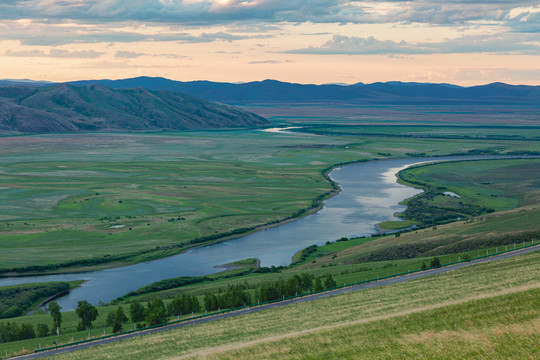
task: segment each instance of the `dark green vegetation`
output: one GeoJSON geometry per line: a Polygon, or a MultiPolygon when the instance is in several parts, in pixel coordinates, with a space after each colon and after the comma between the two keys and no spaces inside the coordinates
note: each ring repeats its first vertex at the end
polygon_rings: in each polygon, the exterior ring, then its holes
{"type": "Polygon", "coordinates": [[[25,314],[29,310],[36,306],[43,301],[58,294],[64,293],[80,284],[80,281],[75,281],[71,282],[58,282],[40,283],[8,286],[0,287],[0,318],[7,318],[14,317],[25,314]]]}
{"type": "MultiPolygon", "coordinates": [[[[359,125],[339,124],[339,126],[323,124],[310,123],[308,127],[300,131],[323,135],[353,135],[365,137],[369,137],[386,136],[390,138],[412,138],[443,139],[452,139],[456,140],[463,139],[505,140],[540,141],[540,127],[535,125],[515,126],[510,126],[498,124],[479,124],[475,125],[454,123],[454,124],[419,125],[409,124],[400,124],[384,126],[368,123],[359,125]]],[[[496,155],[499,150],[495,147],[490,149],[468,149],[466,154],[473,155],[483,154],[488,155],[496,155]]],[[[406,155],[414,157],[425,156],[425,153],[418,153],[412,152],[406,155]]]]}
{"type": "Polygon", "coordinates": [[[164,130],[254,127],[268,124],[267,120],[252,113],[226,105],[214,103],[183,93],[174,93],[166,91],[150,91],[142,88],[117,90],[94,84],[83,87],[62,84],[43,87],[17,86],[0,87],[0,131],[7,132],[41,133],[75,131],[118,130],[164,130]]]}

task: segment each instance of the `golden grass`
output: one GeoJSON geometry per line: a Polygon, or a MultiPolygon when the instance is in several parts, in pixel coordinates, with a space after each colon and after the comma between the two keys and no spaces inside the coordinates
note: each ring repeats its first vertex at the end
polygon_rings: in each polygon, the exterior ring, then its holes
{"type": "MultiPolygon", "coordinates": [[[[249,348],[257,345],[275,342],[282,340],[295,338],[307,335],[317,335],[317,333],[326,333],[329,331],[347,327],[385,320],[393,318],[422,313],[428,311],[485,299],[489,299],[511,294],[533,290],[540,289],[540,281],[539,283],[516,287],[503,290],[460,299],[397,312],[354,321],[345,321],[340,323],[273,336],[242,343],[229,344],[205,349],[179,357],[175,357],[169,358],[174,360],[197,358],[205,358],[232,350],[239,350],[245,348],[249,348]]],[[[467,332],[445,331],[438,333],[429,331],[418,334],[408,335],[405,340],[410,343],[424,343],[428,340],[442,337],[443,339],[451,334],[460,334],[469,341],[479,335],[467,332]]],[[[516,334],[520,332],[518,329],[524,329],[523,325],[515,325],[508,329],[498,326],[497,333],[502,334],[509,332],[516,334]]],[[[540,334],[539,328],[528,326],[528,333],[534,332],[540,334]]],[[[539,324],[540,319],[536,320],[538,326],[539,324]]]]}

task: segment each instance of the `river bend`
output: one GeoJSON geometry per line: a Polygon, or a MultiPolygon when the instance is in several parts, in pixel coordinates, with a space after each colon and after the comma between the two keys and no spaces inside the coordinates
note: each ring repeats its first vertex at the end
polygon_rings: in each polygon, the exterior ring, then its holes
{"type": "Polygon", "coordinates": [[[427,161],[465,159],[447,157],[437,158],[397,159],[365,162],[336,168],[330,173],[330,177],[339,184],[342,191],[333,197],[324,201],[322,209],[315,213],[292,222],[212,245],[197,248],[171,257],[123,267],[83,273],[4,278],[0,279],[0,286],[35,282],[81,280],[87,280],[83,285],[57,300],[64,311],[75,309],[78,301],[83,300],[96,304],[100,301],[107,302],[150,283],[169,278],[184,276],[202,276],[223,270],[217,266],[248,258],[258,258],[263,266],[289,265],[295,252],[313,244],[322,245],[329,241],[334,241],[342,237],[366,236],[376,232],[376,224],[389,220],[396,220],[393,214],[404,210],[404,206],[397,203],[420,192],[420,190],[396,183],[396,172],[409,166],[427,161]]]}

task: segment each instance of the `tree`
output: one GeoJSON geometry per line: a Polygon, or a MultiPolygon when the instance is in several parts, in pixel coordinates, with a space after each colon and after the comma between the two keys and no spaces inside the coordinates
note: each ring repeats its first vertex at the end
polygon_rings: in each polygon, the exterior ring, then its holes
{"type": "Polygon", "coordinates": [[[302,273],[301,276],[301,289],[305,291],[310,289],[313,281],[314,277],[313,275],[305,273],[302,273]]]}
{"type": "Polygon", "coordinates": [[[204,304],[205,310],[210,311],[217,310],[219,306],[218,301],[218,300],[215,294],[207,293],[205,293],[204,300],[204,304]]]}
{"type": "Polygon", "coordinates": [[[32,325],[23,323],[20,326],[17,333],[17,339],[20,340],[35,338],[35,333],[34,329],[32,325]]]}
{"type": "Polygon", "coordinates": [[[168,312],[170,316],[177,316],[185,314],[186,303],[185,298],[184,296],[180,297],[176,296],[173,300],[168,306],[168,312]]]}
{"type": "Polygon", "coordinates": [[[128,320],[128,319],[124,312],[123,308],[119,305],[116,310],[117,311],[110,312],[107,317],[106,323],[113,328],[113,333],[119,332],[121,331],[123,326],[128,320]]]}
{"type": "Polygon", "coordinates": [[[89,329],[92,327],[92,322],[98,317],[98,312],[97,308],[92,305],[85,300],[83,300],[78,302],[78,305],[76,309],[76,314],[82,319],[78,326],[78,330],[89,329]]]}
{"type": "Polygon", "coordinates": [[[19,327],[17,323],[8,321],[4,323],[0,323],[0,343],[4,343],[18,340],[19,327]]]}
{"type": "Polygon", "coordinates": [[[315,277],[313,287],[313,291],[318,291],[323,290],[323,286],[320,277],[315,277]]]}
{"type": "Polygon", "coordinates": [[[201,307],[200,303],[198,299],[195,295],[190,295],[192,296],[187,296],[186,300],[187,308],[186,308],[188,315],[191,311],[191,313],[196,313],[200,312],[201,308],[201,307]]]}
{"type": "Polygon", "coordinates": [[[144,320],[144,307],[138,302],[134,302],[130,304],[130,308],[129,313],[130,311],[130,316],[133,322],[136,323],[140,322],[144,320]]]}
{"type": "Polygon", "coordinates": [[[328,274],[326,277],[324,285],[325,289],[329,289],[334,288],[336,287],[336,283],[331,274],[328,274]]]}
{"type": "Polygon", "coordinates": [[[151,326],[161,324],[165,322],[167,318],[167,312],[164,304],[162,300],[158,298],[154,298],[156,299],[151,299],[148,303],[146,308],[144,312],[146,322],[151,326]]]}
{"type": "Polygon", "coordinates": [[[40,337],[46,337],[50,335],[50,331],[48,326],[46,324],[40,323],[38,324],[37,325],[37,336],[40,337]]]}
{"type": "Polygon", "coordinates": [[[435,257],[431,262],[430,266],[433,267],[437,267],[441,266],[441,263],[439,258],[437,257],[435,257]]]}
{"type": "Polygon", "coordinates": [[[275,300],[280,298],[281,296],[278,288],[274,284],[267,285],[269,284],[263,284],[260,289],[259,294],[259,299],[257,299],[261,302],[265,302],[275,300]]]}
{"type": "Polygon", "coordinates": [[[56,301],[50,301],[48,306],[48,310],[50,313],[53,319],[53,329],[56,329],[57,336],[58,335],[60,334],[60,328],[62,320],[62,316],[60,312],[61,308],[56,301]]]}

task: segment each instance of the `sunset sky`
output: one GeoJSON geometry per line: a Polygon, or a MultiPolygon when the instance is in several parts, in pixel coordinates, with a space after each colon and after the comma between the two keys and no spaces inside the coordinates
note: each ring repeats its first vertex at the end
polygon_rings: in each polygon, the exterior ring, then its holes
{"type": "Polygon", "coordinates": [[[240,82],[270,79],[302,83],[347,83],[389,81],[447,82],[466,86],[501,81],[506,83],[540,85],[540,1],[464,0],[431,1],[427,0],[400,1],[294,0],[0,0],[0,78],[63,81],[106,78],[115,79],[139,76],[160,76],[182,81],[201,80],[240,82]]]}

